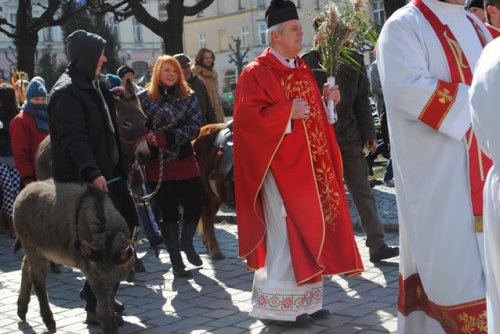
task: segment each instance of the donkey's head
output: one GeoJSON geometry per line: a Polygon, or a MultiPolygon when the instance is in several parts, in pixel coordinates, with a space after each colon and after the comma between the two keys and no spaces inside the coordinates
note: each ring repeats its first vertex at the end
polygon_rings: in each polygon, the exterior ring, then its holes
{"type": "Polygon", "coordinates": [[[135,89],[131,81],[127,80],[125,84],[124,90],[114,94],[114,101],[117,114],[117,120],[120,136],[122,140],[124,151],[132,160],[134,156],[138,161],[143,162],[148,161],[150,154],[150,152],[146,142],[146,126],[145,126],[147,118],[141,107],[135,92],[135,89]]]}
{"type": "Polygon", "coordinates": [[[127,276],[133,264],[134,246],[125,220],[114,206],[108,195],[96,188],[89,186],[87,192],[82,199],[79,212],[78,241],[77,247],[82,257],[86,259],[87,265],[84,270],[86,275],[89,275],[91,279],[109,282],[118,282],[127,276]]]}

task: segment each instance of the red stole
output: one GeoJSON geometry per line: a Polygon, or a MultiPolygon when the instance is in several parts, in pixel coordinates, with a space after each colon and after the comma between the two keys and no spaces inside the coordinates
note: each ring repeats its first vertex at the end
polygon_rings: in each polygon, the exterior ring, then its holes
{"type": "Polygon", "coordinates": [[[500,36],[500,31],[494,27],[489,24],[485,24],[486,26],[486,27],[491,34],[493,38],[494,39],[500,36]]]}
{"type": "Polygon", "coordinates": [[[234,161],[239,250],[240,256],[246,259],[249,269],[263,268],[266,257],[266,224],[262,207],[260,192],[267,170],[271,170],[284,203],[287,216],[286,222],[292,262],[297,285],[321,281],[322,276],[343,273],[359,273],[363,268],[354,238],[350,216],[342,178],[342,163],[332,126],[327,121],[320,94],[309,68],[298,58],[298,68],[285,67],[267,48],[260,57],[246,67],[239,80],[235,98],[234,127],[234,161]],[[292,132],[285,135],[285,129],[290,119],[293,99],[304,98],[311,107],[311,116],[306,120],[292,120],[292,132]]]}
{"type": "MultiPolygon", "coordinates": [[[[422,0],[414,0],[414,4],[420,11],[427,20],[435,32],[445,53],[447,60],[451,77],[451,83],[439,81],[436,91],[424,110],[421,115],[421,120],[437,130],[450,108],[454,100],[454,97],[458,90],[458,83],[464,83],[470,86],[473,76],[472,71],[464,54],[460,46],[449,27],[443,24],[435,14],[426,6],[422,0]]],[[[478,144],[471,127],[466,135],[469,157],[469,177],[472,203],[475,227],[476,232],[482,232],[483,192],[484,183],[488,172],[492,165],[492,161],[483,153],[478,144]]],[[[487,39],[484,33],[474,20],[468,17],[476,32],[483,48],[487,44],[487,39]]]]}
{"type": "MultiPolygon", "coordinates": [[[[400,274],[399,281],[398,304],[398,311],[405,316],[414,311],[423,311],[428,316],[438,321],[446,333],[468,333],[472,334],[487,333],[486,314],[486,300],[482,299],[461,304],[448,306],[437,305],[427,297],[427,296],[418,272],[404,279],[400,274]]],[[[452,83],[439,81],[435,92],[420,116],[420,120],[438,130],[442,121],[451,107],[458,89],[458,83],[470,84],[472,80],[472,72],[465,57],[456,39],[448,26],[442,24],[438,17],[420,0],[414,0],[413,3],[428,21],[439,39],[447,57],[452,83]]],[[[482,191],[486,174],[492,163],[479,148],[474,134],[470,128],[466,135],[469,151],[469,175],[474,216],[481,216],[483,199],[482,191]]],[[[483,46],[487,43],[482,32],[475,22],[469,18],[474,27],[483,46]]]]}

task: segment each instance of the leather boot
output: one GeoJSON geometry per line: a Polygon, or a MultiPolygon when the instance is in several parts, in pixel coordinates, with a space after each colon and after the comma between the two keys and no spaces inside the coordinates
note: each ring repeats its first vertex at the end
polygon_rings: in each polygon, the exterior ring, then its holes
{"type": "Polygon", "coordinates": [[[197,229],[198,220],[194,221],[187,221],[183,223],[181,237],[180,241],[181,249],[186,255],[189,262],[196,266],[202,266],[203,263],[200,257],[195,250],[193,246],[193,239],[197,229]]]}
{"type": "Polygon", "coordinates": [[[185,271],[185,266],[182,259],[179,244],[179,227],[177,222],[163,222],[162,227],[162,232],[170,258],[174,276],[179,277],[191,277],[192,275],[190,271],[185,271]]]}

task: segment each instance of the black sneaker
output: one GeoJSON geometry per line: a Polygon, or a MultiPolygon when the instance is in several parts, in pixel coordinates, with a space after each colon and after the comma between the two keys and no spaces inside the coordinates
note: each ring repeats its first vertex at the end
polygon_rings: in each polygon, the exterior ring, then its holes
{"type": "Polygon", "coordinates": [[[382,260],[398,256],[399,254],[399,248],[397,247],[391,247],[386,244],[384,244],[378,248],[376,252],[370,254],[370,262],[375,263],[379,262],[382,260]]]}

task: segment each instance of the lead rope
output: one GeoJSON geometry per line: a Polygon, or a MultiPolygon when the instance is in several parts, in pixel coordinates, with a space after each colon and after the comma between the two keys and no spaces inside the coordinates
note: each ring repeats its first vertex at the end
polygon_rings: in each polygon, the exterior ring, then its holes
{"type": "MultiPolygon", "coordinates": [[[[154,190],[150,194],[143,196],[138,196],[137,199],[138,206],[142,207],[146,207],[158,192],[161,186],[163,175],[164,152],[164,148],[159,149],[159,154],[158,158],[159,162],[159,176],[158,181],[154,190]]],[[[162,128],[156,129],[159,122],[159,116],[160,112],[157,112],[153,117],[153,129],[155,133],[159,130],[162,130],[162,128]]],[[[143,173],[142,168],[139,168],[143,177],[145,177],[143,173]]]]}

